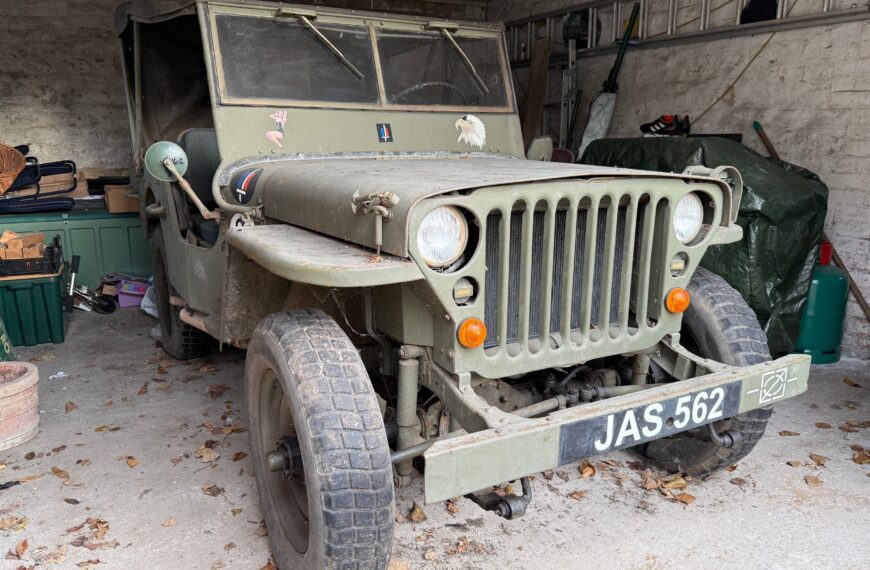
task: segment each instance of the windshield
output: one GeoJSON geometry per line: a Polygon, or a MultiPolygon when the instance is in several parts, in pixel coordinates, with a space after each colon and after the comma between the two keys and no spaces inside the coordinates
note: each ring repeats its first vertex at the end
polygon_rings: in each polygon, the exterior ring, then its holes
{"type": "Polygon", "coordinates": [[[484,35],[459,29],[449,31],[424,31],[421,26],[405,30],[378,27],[376,33],[368,26],[325,22],[318,18],[292,17],[271,18],[218,13],[214,17],[215,47],[218,76],[224,101],[255,104],[262,102],[314,104],[318,102],[364,107],[444,106],[462,108],[508,108],[509,104],[499,38],[494,34],[484,35]],[[372,33],[376,42],[380,66],[375,65],[372,33]]]}
{"type": "Polygon", "coordinates": [[[489,107],[501,107],[507,105],[497,41],[492,38],[454,36],[455,46],[443,32],[417,33],[383,30],[377,32],[377,38],[384,78],[385,92],[388,102],[396,104],[478,106],[489,107]]]}
{"type": "Polygon", "coordinates": [[[310,29],[300,21],[294,19],[284,20],[227,15],[216,15],[216,26],[219,37],[224,86],[228,95],[241,98],[258,98],[351,103],[378,103],[379,92],[368,29],[364,27],[318,24],[316,29],[343,54],[362,77],[355,73],[310,29]]]}

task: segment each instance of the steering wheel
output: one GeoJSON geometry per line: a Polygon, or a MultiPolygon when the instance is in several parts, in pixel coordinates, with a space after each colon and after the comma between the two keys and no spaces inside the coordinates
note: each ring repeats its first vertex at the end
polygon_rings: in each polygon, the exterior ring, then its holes
{"type": "Polygon", "coordinates": [[[466,105],[470,102],[464,91],[454,84],[444,81],[431,81],[429,82],[424,82],[413,85],[401,91],[393,97],[393,101],[397,103],[402,101],[417,92],[425,89],[438,88],[445,88],[457,94],[461,99],[460,104],[466,105]]]}

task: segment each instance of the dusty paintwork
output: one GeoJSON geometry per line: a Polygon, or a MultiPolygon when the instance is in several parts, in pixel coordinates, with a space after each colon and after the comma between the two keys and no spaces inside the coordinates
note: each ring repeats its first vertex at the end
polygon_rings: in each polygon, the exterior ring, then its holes
{"type": "MultiPolygon", "coordinates": [[[[614,440],[615,413],[626,423],[640,406],[678,406],[690,395],[693,423],[643,435],[652,439],[706,425],[805,391],[809,358],[793,355],[762,366],[735,368],[696,357],[679,343],[683,314],[665,304],[667,292],[688,286],[708,247],[740,240],[743,229],[735,223],[742,187],[737,171],[699,167],[672,174],[526,160],[499,24],[472,24],[271,3],[179,2],[170,7],[185,35],[201,36],[205,73],[195,77],[174,69],[198,57],[174,52],[166,68],[148,71],[152,61],[139,55],[152,26],[168,34],[157,3],[143,2],[122,10],[122,43],[131,57],[127,74],[136,157],[155,139],[177,139],[190,127],[197,136],[188,148],[190,186],[221,217],[218,225],[201,218],[174,186],[143,169],[134,176],[149,230],[163,233],[170,283],[197,321],[223,343],[244,347],[260,319],[282,310],[320,308],[333,318],[352,340],[382,397],[381,409],[401,407],[397,453],[423,455],[419,436],[437,442],[425,452],[427,500],[439,500],[555,466],[589,453],[590,420],[610,422],[604,434],[622,448],[638,428],[624,423],[614,440]],[[330,83],[309,93],[288,80],[280,65],[265,65],[249,34],[221,32],[228,21],[275,30],[320,26],[360,51],[354,60],[316,43],[321,64],[337,66],[333,74],[300,75],[311,81],[329,78],[330,83]],[[443,41],[455,64],[426,67],[413,46],[389,60],[380,37],[443,41]],[[583,363],[615,381],[582,400],[581,387],[566,392],[566,384],[583,363]],[[681,242],[674,227],[676,205],[689,194],[697,205],[697,233],[681,242]],[[481,87],[472,97],[452,82],[428,81],[416,72],[465,68],[467,84],[481,87]],[[476,390],[483,383],[527,382],[523,407],[500,401],[498,389],[476,390]],[[441,264],[425,257],[426,239],[456,239],[460,245],[441,264]],[[485,345],[462,345],[458,327],[473,318],[486,324],[485,345]],[[488,84],[453,51],[459,42],[479,50],[477,63],[490,65],[488,84]],[[694,411],[714,396],[723,416],[694,411]],[[443,93],[409,103],[402,97],[435,88],[443,93]],[[426,216],[441,208],[450,215],[422,230],[426,216]],[[250,48],[248,65],[232,67],[232,57],[250,48]],[[659,386],[650,359],[667,379],[659,386]],[[126,25],[129,9],[138,21],[126,25]]],[[[312,65],[307,58],[280,54],[286,65],[312,65]]],[[[402,477],[410,472],[410,455],[395,459],[402,477]]],[[[300,35],[285,51],[302,50],[300,35]]]]}

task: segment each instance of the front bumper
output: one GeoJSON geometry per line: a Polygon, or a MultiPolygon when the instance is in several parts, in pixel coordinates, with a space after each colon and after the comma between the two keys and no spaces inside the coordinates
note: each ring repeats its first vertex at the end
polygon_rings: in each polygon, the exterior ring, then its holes
{"type": "Polygon", "coordinates": [[[448,439],[436,443],[425,452],[425,499],[429,503],[454,497],[579,460],[592,454],[628,447],[717,421],[719,417],[705,417],[702,412],[697,419],[681,429],[674,426],[673,403],[697,398],[697,394],[712,393],[718,389],[728,395],[722,404],[727,412],[725,417],[763,407],[806,391],[811,359],[805,355],[789,355],[779,359],[756,365],[717,372],[555,412],[545,417],[527,420],[448,439]],[[650,437],[644,437],[648,432],[626,420],[626,415],[642,418],[651,405],[663,413],[661,429],[650,437]],[[641,438],[615,437],[608,433],[620,428],[627,432],[635,431],[641,438]],[[595,441],[609,443],[603,451],[596,451],[595,441]]]}

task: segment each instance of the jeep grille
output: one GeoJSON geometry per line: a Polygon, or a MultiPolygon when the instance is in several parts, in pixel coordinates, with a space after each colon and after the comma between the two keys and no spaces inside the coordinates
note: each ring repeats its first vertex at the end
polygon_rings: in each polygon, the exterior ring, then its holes
{"type": "Polygon", "coordinates": [[[485,320],[489,333],[485,347],[490,355],[505,349],[512,355],[526,348],[532,352],[540,351],[542,338],[549,338],[551,348],[559,348],[567,336],[577,345],[599,340],[607,334],[614,339],[643,327],[653,327],[658,316],[658,307],[649,305],[649,298],[660,298],[661,279],[655,278],[662,264],[660,249],[654,246],[670,223],[664,217],[666,200],[651,202],[648,195],[644,194],[638,199],[626,194],[617,202],[605,196],[594,208],[589,197],[572,204],[563,199],[554,209],[542,200],[532,210],[523,202],[515,203],[508,211],[492,210],[487,217],[486,232],[485,320]]]}

